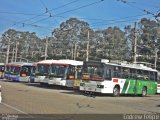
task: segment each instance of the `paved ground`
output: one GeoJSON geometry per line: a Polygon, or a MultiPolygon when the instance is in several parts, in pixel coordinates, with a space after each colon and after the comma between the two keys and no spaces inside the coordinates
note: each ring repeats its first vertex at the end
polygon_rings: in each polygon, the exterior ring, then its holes
{"type": "Polygon", "coordinates": [[[145,114],[160,113],[160,95],[152,95],[147,97],[129,96],[114,97],[103,95],[104,96],[88,97],[83,95],[79,93],[72,90],[63,90],[57,87],[42,87],[38,84],[16,83],[18,82],[7,82],[0,80],[0,84],[2,87],[2,102],[0,105],[0,114],[22,114],[28,116],[32,114],[74,114],[72,115],[79,114],[145,114]]]}

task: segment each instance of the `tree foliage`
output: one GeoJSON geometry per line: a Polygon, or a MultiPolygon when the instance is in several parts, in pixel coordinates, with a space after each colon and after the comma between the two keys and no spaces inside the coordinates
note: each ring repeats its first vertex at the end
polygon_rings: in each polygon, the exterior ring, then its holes
{"type": "MultiPolygon", "coordinates": [[[[44,58],[45,53],[45,49],[48,39],[47,59],[56,59],[65,58],[69,59],[86,60],[86,55],[87,45],[89,42],[89,59],[105,59],[120,60],[124,60],[131,61],[133,53],[133,41],[135,36],[135,32],[134,28],[130,25],[126,26],[122,31],[118,26],[112,27],[108,27],[104,29],[100,30],[93,30],[87,22],[80,20],[76,18],[71,18],[59,24],[59,27],[53,30],[53,36],[46,38],[41,39],[33,31],[33,33],[26,31],[19,31],[12,29],[8,30],[2,34],[0,43],[1,49],[1,53],[4,59],[1,58],[2,63],[4,61],[8,45],[10,45],[10,61],[15,60],[16,46],[17,44],[17,61],[19,57],[32,60],[33,61],[38,61],[44,58]]],[[[148,19],[144,18],[138,22],[137,35],[137,54],[141,57],[137,57],[139,61],[145,61],[154,62],[154,58],[155,50],[160,50],[160,29],[158,21],[148,19]]]]}

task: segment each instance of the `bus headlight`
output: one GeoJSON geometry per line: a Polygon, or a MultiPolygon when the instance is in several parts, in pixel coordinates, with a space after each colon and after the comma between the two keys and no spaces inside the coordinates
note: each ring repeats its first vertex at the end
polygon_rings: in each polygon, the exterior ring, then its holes
{"type": "Polygon", "coordinates": [[[104,85],[97,85],[97,88],[104,88],[104,85]]]}

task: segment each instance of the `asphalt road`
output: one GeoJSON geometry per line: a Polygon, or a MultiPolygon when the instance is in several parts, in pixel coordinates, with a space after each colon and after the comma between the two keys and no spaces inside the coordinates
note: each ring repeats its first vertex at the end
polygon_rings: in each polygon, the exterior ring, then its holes
{"type": "Polygon", "coordinates": [[[28,116],[35,114],[44,114],[42,115],[49,114],[59,114],[64,115],[68,114],[73,115],[78,114],[76,115],[85,114],[123,114],[147,114],[160,113],[160,94],[147,96],[148,97],[130,96],[126,96],[114,97],[107,95],[102,95],[94,97],[91,97],[85,96],[73,90],[64,90],[58,87],[42,87],[38,84],[34,84],[13,82],[9,82],[2,80],[1,79],[0,84],[2,87],[2,103],[0,103],[0,114],[22,114],[28,116]]]}

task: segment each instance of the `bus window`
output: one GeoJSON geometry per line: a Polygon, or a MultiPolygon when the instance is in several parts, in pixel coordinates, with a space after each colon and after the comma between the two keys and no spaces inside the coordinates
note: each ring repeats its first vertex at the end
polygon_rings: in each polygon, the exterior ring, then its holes
{"type": "Polygon", "coordinates": [[[5,68],[4,66],[0,66],[0,72],[4,72],[5,68]]]}
{"type": "Polygon", "coordinates": [[[72,79],[76,78],[75,77],[75,66],[69,66],[69,69],[67,73],[67,78],[72,79]]]}
{"type": "Polygon", "coordinates": [[[49,71],[49,65],[42,64],[38,64],[37,67],[38,71],[37,69],[38,75],[43,76],[44,75],[48,75],[49,71]]]}
{"type": "Polygon", "coordinates": [[[121,75],[121,67],[117,66],[114,67],[113,77],[119,77],[120,79],[121,75]]]}
{"type": "Polygon", "coordinates": [[[155,81],[155,77],[154,72],[150,72],[150,79],[151,81],[155,81]]]}
{"type": "Polygon", "coordinates": [[[135,79],[137,78],[136,74],[136,70],[134,69],[130,69],[130,78],[135,79]]]}
{"type": "Polygon", "coordinates": [[[144,71],[144,78],[145,80],[149,80],[149,71],[144,71]]]}
{"type": "Polygon", "coordinates": [[[20,74],[22,77],[29,76],[31,72],[29,67],[25,66],[23,66],[20,72],[20,74]]]}
{"type": "Polygon", "coordinates": [[[155,72],[155,81],[158,81],[158,74],[159,73],[155,72]]]}
{"type": "Polygon", "coordinates": [[[14,72],[14,74],[18,75],[20,71],[20,68],[19,67],[15,67],[14,72]]]}
{"type": "Polygon", "coordinates": [[[130,69],[125,67],[123,67],[122,70],[122,78],[129,78],[130,76],[130,69]]]}
{"type": "Polygon", "coordinates": [[[112,78],[114,75],[114,66],[108,65],[106,66],[105,67],[104,78],[108,80],[112,80],[112,78]]]}
{"type": "Polygon", "coordinates": [[[80,79],[81,78],[82,68],[81,66],[77,66],[76,71],[76,79],[80,79]]]}
{"type": "Polygon", "coordinates": [[[144,77],[143,73],[144,75],[143,70],[137,70],[137,78],[140,79],[144,79],[144,78],[143,75],[144,77]]]}

